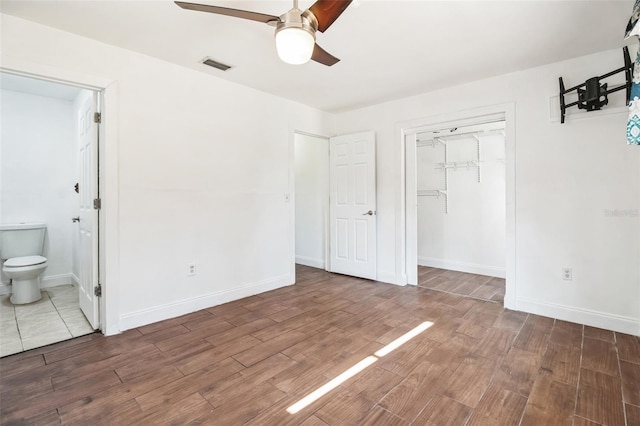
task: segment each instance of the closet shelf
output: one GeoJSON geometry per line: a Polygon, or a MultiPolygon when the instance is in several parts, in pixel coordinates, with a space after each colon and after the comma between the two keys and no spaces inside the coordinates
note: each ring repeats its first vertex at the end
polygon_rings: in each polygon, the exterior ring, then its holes
{"type": "Polygon", "coordinates": [[[480,167],[480,161],[474,160],[469,161],[458,161],[452,162],[436,163],[439,165],[434,169],[438,169],[442,170],[447,169],[452,169],[456,170],[463,167],[468,169],[474,167],[480,167]]]}

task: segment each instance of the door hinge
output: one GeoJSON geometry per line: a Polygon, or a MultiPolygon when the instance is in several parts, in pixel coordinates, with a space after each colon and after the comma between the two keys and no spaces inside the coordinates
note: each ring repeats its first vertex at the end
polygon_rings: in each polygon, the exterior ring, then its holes
{"type": "Polygon", "coordinates": [[[93,208],[96,209],[101,209],[101,199],[99,198],[97,198],[93,200],[93,208]]]}
{"type": "Polygon", "coordinates": [[[102,289],[101,284],[98,284],[98,285],[94,287],[94,295],[97,297],[102,297],[102,289]]]}
{"type": "Polygon", "coordinates": [[[96,123],[100,124],[101,122],[101,113],[99,112],[95,112],[94,115],[94,123],[96,123]]]}

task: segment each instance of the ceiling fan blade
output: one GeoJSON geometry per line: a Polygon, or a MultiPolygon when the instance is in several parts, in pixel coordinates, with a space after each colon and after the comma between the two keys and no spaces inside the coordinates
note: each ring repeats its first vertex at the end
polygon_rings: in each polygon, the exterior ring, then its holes
{"type": "Polygon", "coordinates": [[[279,17],[271,15],[254,12],[235,9],[215,6],[191,3],[175,1],[175,4],[184,9],[211,13],[229,16],[239,18],[251,20],[264,23],[268,23],[274,21],[280,21],[279,17]]]}
{"type": "Polygon", "coordinates": [[[344,11],[350,4],[353,0],[317,0],[309,9],[315,16],[318,22],[318,30],[322,32],[326,31],[332,24],[344,11]]]}
{"type": "Polygon", "coordinates": [[[340,61],[340,60],[327,52],[323,49],[316,43],[313,51],[311,59],[317,62],[327,66],[331,66],[335,64],[340,61]]]}

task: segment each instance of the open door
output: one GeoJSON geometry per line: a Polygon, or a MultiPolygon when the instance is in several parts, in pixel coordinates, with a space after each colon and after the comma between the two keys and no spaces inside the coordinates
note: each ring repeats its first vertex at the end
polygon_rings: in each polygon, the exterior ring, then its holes
{"type": "Polygon", "coordinates": [[[80,262],[79,273],[79,306],[89,322],[94,329],[99,328],[99,295],[101,290],[98,285],[98,205],[94,205],[94,200],[98,199],[98,120],[95,115],[98,103],[98,94],[94,93],[85,98],[79,111],[79,197],[80,201],[79,212],[79,258],[80,262]]]}
{"type": "Polygon", "coordinates": [[[377,249],[376,234],[376,175],[375,132],[361,133],[334,137],[330,139],[330,271],[363,278],[376,279],[376,253],[377,249]]]}

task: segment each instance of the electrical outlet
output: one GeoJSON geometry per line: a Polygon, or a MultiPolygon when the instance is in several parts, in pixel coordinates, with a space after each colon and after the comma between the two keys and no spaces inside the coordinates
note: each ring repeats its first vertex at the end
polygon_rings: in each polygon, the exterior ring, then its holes
{"type": "Polygon", "coordinates": [[[196,274],[196,264],[194,263],[192,263],[188,265],[187,276],[195,276],[196,274]]]}
{"type": "Polygon", "coordinates": [[[572,280],[573,276],[572,272],[572,268],[569,268],[566,267],[562,268],[562,276],[563,280],[573,281],[572,280]]]}

